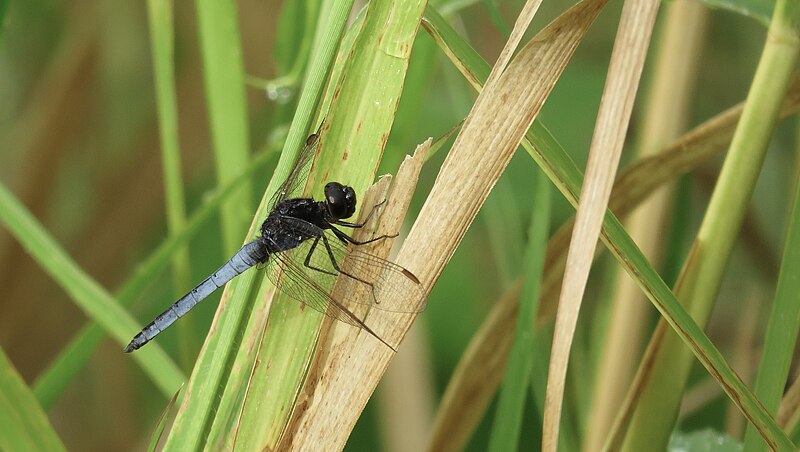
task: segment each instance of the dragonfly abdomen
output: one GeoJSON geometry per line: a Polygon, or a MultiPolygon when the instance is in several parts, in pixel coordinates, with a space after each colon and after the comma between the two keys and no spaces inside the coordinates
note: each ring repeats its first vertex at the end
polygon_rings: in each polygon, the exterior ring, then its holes
{"type": "Polygon", "coordinates": [[[141,347],[167,328],[193,308],[197,304],[226,283],[252,266],[266,261],[268,254],[262,241],[256,240],[246,244],[229,260],[210,276],[172,305],[137,334],[124,350],[127,354],[141,347]]]}

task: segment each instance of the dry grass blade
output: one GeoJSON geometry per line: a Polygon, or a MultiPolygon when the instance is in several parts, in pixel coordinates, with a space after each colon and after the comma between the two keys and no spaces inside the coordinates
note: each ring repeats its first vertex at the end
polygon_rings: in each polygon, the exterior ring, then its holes
{"type": "Polygon", "coordinates": [[[502,75],[511,59],[532,19],[541,4],[541,0],[527,1],[520,13],[513,29],[506,44],[502,50],[492,71],[485,84],[491,86],[502,75]]]}
{"type": "MultiPolygon", "coordinates": [[[[739,104],[705,122],[683,136],[674,141],[655,156],[640,160],[621,173],[614,186],[608,208],[622,219],[655,190],[667,182],[692,169],[723,151],[730,142],[736,124],[741,114],[743,105],[739,104]]],[[[501,303],[495,305],[476,335],[472,339],[449,383],[438,412],[434,427],[432,445],[444,443],[451,434],[464,429],[467,435],[475,426],[461,421],[467,401],[490,400],[496,390],[500,378],[491,372],[500,372],[501,368],[483,366],[483,357],[490,355],[505,360],[517,310],[518,297],[510,297],[511,307],[501,303]],[[478,386],[468,376],[480,369],[480,378],[489,383],[478,386]],[[498,334],[485,334],[486,331],[496,331],[498,334]]],[[[574,219],[563,224],[549,241],[541,305],[539,315],[539,324],[551,321],[557,305],[558,285],[562,278],[570,235],[574,225],[574,219]]],[[[800,77],[796,76],[781,109],[780,117],[785,118],[800,111],[800,77]]],[[[473,403],[469,417],[480,416],[486,404],[473,403]]],[[[518,287],[521,281],[517,280],[514,287],[518,287]]],[[[800,395],[800,383],[796,392],[800,395]]]]}
{"type": "Polygon", "coordinates": [[[797,429],[797,425],[800,424],[800,396],[800,375],[792,383],[782,399],[776,418],[780,426],[787,430],[787,432],[794,433],[797,429]]]}
{"type": "MultiPolygon", "coordinates": [[[[487,88],[479,97],[439,176],[430,196],[396,261],[419,277],[425,287],[430,287],[437,278],[516,149],[522,137],[534,119],[588,27],[605,4],[604,0],[582,2],[555,21],[524,48],[492,87],[487,88]],[[466,208],[454,212],[449,208],[454,197],[462,199],[466,208]]],[[[309,372],[291,418],[278,446],[282,450],[331,449],[341,448],[364,405],[391,359],[391,351],[364,332],[351,340],[340,341],[338,336],[320,339],[330,342],[330,346],[321,347],[309,372]]],[[[399,320],[393,316],[395,334],[404,335],[413,320],[413,315],[399,320]]],[[[396,179],[396,186],[414,186],[403,179],[401,170],[396,179]]],[[[370,326],[384,313],[372,311],[370,315],[370,326]]],[[[391,199],[384,217],[393,209],[391,199]]],[[[423,158],[418,156],[416,165],[421,165],[423,158]]],[[[392,343],[394,337],[383,337],[392,343]]]]}
{"type": "MultiPolygon", "coordinates": [[[[521,140],[584,34],[606,1],[584,1],[560,16],[520,51],[516,59],[493,86],[487,86],[481,93],[438,177],[435,185],[401,253],[400,262],[420,276],[424,284],[432,284],[438,277],[521,140]],[[464,208],[454,211],[448,207],[454,198],[460,199],[464,208]]],[[[467,387],[473,387],[477,379],[467,378],[471,369],[480,368],[485,372],[476,375],[494,375],[494,386],[483,379],[483,386],[497,387],[510,340],[508,336],[501,350],[480,348],[485,353],[475,353],[471,368],[461,368],[455,378],[467,387]],[[482,359],[486,356],[497,357],[497,366],[486,366],[482,359]]],[[[466,422],[458,426],[449,421],[457,417],[444,415],[439,411],[430,450],[457,450],[467,438],[473,427],[466,422]]],[[[465,415],[473,421],[479,416],[488,399],[470,400],[470,390],[457,390],[447,394],[443,403],[449,413],[459,412],[458,419],[464,419],[462,409],[466,404],[472,408],[465,415]]],[[[481,338],[504,336],[502,331],[483,327],[481,338]]],[[[516,309],[505,309],[494,318],[513,318],[516,309]]],[[[516,297],[509,295],[509,302],[497,306],[515,305],[516,297]]],[[[497,341],[486,339],[485,343],[497,345],[497,341]]]]}
{"type": "MultiPolygon", "coordinates": [[[[725,150],[730,143],[734,131],[743,109],[742,102],[703,123],[671,143],[658,154],[638,161],[621,172],[614,185],[608,207],[612,212],[623,218],[659,187],[678,176],[691,170],[725,150]]],[[[558,284],[562,279],[566,257],[565,253],[574,224],[574,220],[563,224],[552,237],[548,247],[547,268],[549,269],[545,276],[540,318],[544,320],[551,318],[557,305],[558,284]]],[[[779,118],[785,118],[800,111],[800,74],[796,74],[779,114],[779,118]]]]}
{"type": "Polygon", "coordinates": [[[603,95],[590,151],[585,182],[582,188],[573,237],[567,259],[567,269],[562,286],[561,300],[556,320],[546,394],[543,434],[543,451],[553,451],[557,449],[562,400],[569,353],[580,307],[606,209],[610,195],[636,92],[658,7],[658,1],[627,1],[624,6],[617,37],[612,55],[607,82],[603,95]]]}
{"type": "MultiPolygon", "coordinates": [[[[642,95],[642,109],[637,115],[641,122],[641,128],[632,141],[631,152],[640,158],[652,155],[687,130],[690,107],[697,78],[707,21],[708,11],[702,4],[688,0],[678,0],[666,4],[661,14],[662,39],[656,41],[652,51],[652,81],[642,95]]],[[[608,325],[601,347],[597,373],[592,385],[594,389],[583,448],[584,452],[594,452],[604,441],[636,370],[642,342],[648,328],[651,309],[643,293],[632,279],[618,273],[611,284],[612,296],[608,325]]],[[[654,263],[664,262],[665,256],[669,256],[661,225],[666,223],[676,191],[674,184],[667,184],[646,201],[625,223],[628,232],[646,256],[654,263]]]]}
{"type": "MultiPolygon", "coordinates": [[[[302,389],[299,394],[294,409],[278,444],[275,450],[338,450],[342,449],[356,421],[394,353],[365,331],[327,320],[320,334],[320,346],[310,367],[302,389]]],[[[397,174],[377,230],[378,234],[398,231],[405,215],[430,143],[429,139],[418,148],[413,157],[405,160],[397,174]]],[[[381,333],[383,339],[391,343],[397,343],[406,332],[412,320],[412,315],[374,310],[368,314],[369,325],[381,333]],[[398,319],[406,321],[398,323],[398,319]]],[[[372,254],[384,257],[389,253],[388,246],[372,248],[372,254]]],[[[389,181],[385,178],[377,184],[389,181]]]]}
{"type": "Polygon", "coordinates": [[[387,452],[424,451],[428,442],[435,412],[435,406],[437,401],[434,372],[434,362],[429,346],[431,340],[436,336],[428,333],[430,322],[418,323],[403,339],[402,351],[398,353],[382,378],[375,395],[377,402],[376,424],[380,426],[380,449],[387,452]]]}
{"type": "Polygon", "coordinates": [[[572,8],[554,21],[523,48],[494,86],[485,88],[479,96],[464,126],[444,164],[397,261],[418,275],[426,286],[431,285],[439,276],[483,203],[513,154],[523,135],[539,111],[583,35],[606,2],[601,0],[587,0],[572,8]],[[452,210],[452,199],[459,199],[463,208],[452,210]]]}

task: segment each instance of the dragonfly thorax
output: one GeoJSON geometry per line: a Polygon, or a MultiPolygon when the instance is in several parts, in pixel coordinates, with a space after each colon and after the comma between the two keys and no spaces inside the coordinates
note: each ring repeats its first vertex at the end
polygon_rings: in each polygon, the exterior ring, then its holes
{"type": "Polygon", "coordinates": [[[280,201],[261,225],[261,234],[264,239],[271,243],[287,239],[299,243],[309,237],[294,237],[293,234],[288,234],[288,237],[283,238],[279,237],[286,234],[284,224],[289,219],[298,219],[323,229],[329,227],[327,216],[328,214],[324,202],[318,202],[308,198],[297,198],[280,201]]]}

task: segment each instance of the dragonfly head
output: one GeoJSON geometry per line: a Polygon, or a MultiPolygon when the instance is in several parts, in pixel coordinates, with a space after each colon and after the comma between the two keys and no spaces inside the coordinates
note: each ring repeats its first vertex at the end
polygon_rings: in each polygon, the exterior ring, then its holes
{"type": "Polygon", "coordinates": [[[324,188],[325,198],[325,204],[329,215],[333,218],[337,220],[345,219],[350,217],[355,213],[356,205],[356,194],[352,187],[346,186],[336,182],[328,182],[324,188]]]}

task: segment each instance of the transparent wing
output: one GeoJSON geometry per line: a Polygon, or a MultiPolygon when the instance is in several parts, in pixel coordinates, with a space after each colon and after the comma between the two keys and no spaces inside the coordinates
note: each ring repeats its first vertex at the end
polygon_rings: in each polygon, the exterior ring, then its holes
{"type": "Polygon", "coordinates": [[[307,179],[315,153],[319,144],[319,135],[318,132],[310,135],[307,139],[296,160],[291,172],[280,186],[268,204],[269,210],[272,210],[279,202],[284,200],[293,195],[297,195],[298,188],[301,188],[307,179]]]}
{"type": "Polygon", "coordinates": [[[356,304],[367,304],[380,310],[399,313],[415,313],[424,310],[424,289],[414,275],[402,267],[361,250],[359,245],[347,246],[329,231],[325,231],[310,223],[294,218],[284,218],[281,222],[287,233],[315,237],[305,241],[298,247],[286,252],[273,254],[271,262],[267,266],[270,277],[276,285],[293,297],[320,311],[324,311],[328,305],[349,310],[356,304]],[[320,293],[305,293],[302,289],[313,285],[320,293]],[[338,299],[333,299],[330,294],[339,278],[337,291],[338,299]],[[280,269],[284,270],[285,275],[278,275],[280,269]]]}
{"type": "Polygon", "coordinates": [[[266,266],[268,278],[283,292],[313,309],[337,320],[354,326],[361,327],[363,323],[355,314],[332,298],[329,293],[330,289],[325,288],[305,274],[305,269],[299,266],[291,259],[287,253],[278,253],[273,255],[266,266]]]}

